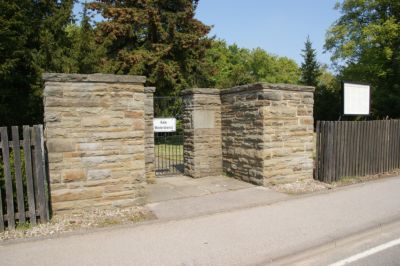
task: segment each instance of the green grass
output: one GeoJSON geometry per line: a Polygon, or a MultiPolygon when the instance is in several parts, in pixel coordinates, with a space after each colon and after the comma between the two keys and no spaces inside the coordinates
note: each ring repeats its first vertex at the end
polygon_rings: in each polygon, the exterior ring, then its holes
{"type": "Polygon", "coordinates": [[[357,183],[362,181],[362,179],[361,177],[353,176],[343,176],[345,177],[341,177],[338,181],[332,183],[335,185],[339,186],[343,186],[357,183]]]}
{"type": "Polygon", "coordinates": [[[25,222],[23,223],[17,222],[17,224],[16,229],[19,230],[23,230],[21,231],[27,230],[31,228],[32,228],[32,226],[29,222],[25,222]]]}
{"type": "Polygon", "coordinates": [[[155,147],[155,156],[158,157],[166,159],[178,160],[183,160],[183,146],[182,144],[178,145],[168,144],[156,144],[155,147]]]}

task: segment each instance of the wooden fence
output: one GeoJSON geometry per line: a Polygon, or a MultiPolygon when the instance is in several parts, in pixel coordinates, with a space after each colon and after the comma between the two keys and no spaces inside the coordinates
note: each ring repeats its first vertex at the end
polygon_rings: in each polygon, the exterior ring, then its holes
{"type": "Polygon", "coordinates": [[[38,222],[45,222],[49,220],[48,188],[43,135],[43,125],[36,125],[32,127],[24,126],[21,131],[24,139],[20,140],[20,132],[18,126],[13,126],[11,129],[12,140],[9,140],[8,131],[6,127],[0,127],[0,203],[0,232],[6,227],[11,229],[15,228],[18,223],[22,224],[29,221],[33,226],[38,222]]]}
{"type": "Polygon", "coordinates": [[[379,121],[318,121],[316,130],[317,140],[315,179],[329,183],[338,180],[343,177],[362,176],[387,172],[396,169],[400,168],[400,120],[381,120],[379,121]]]}

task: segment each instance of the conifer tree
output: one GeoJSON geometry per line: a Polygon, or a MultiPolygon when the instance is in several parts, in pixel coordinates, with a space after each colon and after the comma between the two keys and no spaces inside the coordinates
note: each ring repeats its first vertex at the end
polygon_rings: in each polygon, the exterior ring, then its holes
{"type": "Polygon", "coordinates": [[[114,0],[93,1],[89,5],[91,9],[99,12],[105,20],[97,24],[99,32],[99,41],[107,47],[107,61],[103,71],[118,74],[130,74],[143,75],[148,78],[148,85],[156,85],[158,94],[177,94],[181,90],[190,86],[196,86],[202,75],[201,65],[204,59],[206,50],[210,45],[210,40],[206,37],[211,28],[194,18],[198,0],[138,0],[134,1],[114,0]]]}
{"type": "Polygon", "coordinates": [[[309,35],[305,43],[305,49],[302,50],[303,53],[302,56],[304,59],[304,61],[301,66],[301,80],[300,80],[302,84],[312,86],[317,86],[318,84],[318,78],[321,74],[320,70],[320,66],[316,59],[316,53],[315,49],[312,48],[312,43],[310,40],[309,35]]]}
{"type": "Polygon", "coordinates": [[[95,31],[91,24],[91,19],[88,13],[87,7],[85,4],[84,6],[81,23],[79,28],[78,33],[72,44],[73,48],[77,53],[75,62],[77,65],[77,73],[88,74],[98,72],[101,66],[101,60],[104,54],[103,46],[96,43],[95,38],[95,31]]]}
{"type": "Polygon", "coordinates": [[[67,51],[68,43],[64,30],[65,26],[71,22],[73,0],[54,0],[42,1],[20,0],[16,1],[0,0],[0,126],[41,123],[43,119],[43,114],[41,94],[42,89],[41,78],[41,72],[46,71],[60,72],[64,71],[68,57],[67,51]]]}

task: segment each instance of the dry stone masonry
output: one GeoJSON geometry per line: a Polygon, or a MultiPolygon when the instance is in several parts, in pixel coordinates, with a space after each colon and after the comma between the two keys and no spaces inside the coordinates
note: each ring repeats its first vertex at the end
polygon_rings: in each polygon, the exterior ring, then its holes
{"type": "Polygon", "coordinates": [[[221,91],[222,113],[222,147],[224,171],[229,175],[239,179],[259,185],[266,185],[270,183],[290,182],[299,179],[312,178],[313,172],[313,97],[314,87],[279,84],[252,84],[223,90],[221,91]]]}
{"type": "Polygon", "coordinates": [[[145,157],[146,173],[147,183],[155,183],[155,167],[154,163],[155,159],[154,148],[154,131],[153,127],[154,111],[154,97],[155,87],[145,87],[145,101],[144,105],[145,111],[145,157]]]}
{"type": "MultiPolygon", "coordinates": [[[[44,74],[45,86],[44,92],[45,126],[45,135],[48,154],[52,207],[55,212],[91,207],[112,206],[127,206],[142,203],[146,196],[145,189],[147,184],[156,182],[154,165],[153,96],[156,88],[144,87],[145,78],[140,76],[95,74],[91,75],[69,74],[44,74]]],[[[313,172],[313,94],[314,88],[305,86],[258,83],[221,90],[196,88],[183,91],[184,173],[195,178],[220,175],[225,172],[229,176],[259,185],[265,185],[269,183],[288,182],[299,179],[312,178],[313,172]]]]}
{"type": "MultiPolygon", "coordinates": [[[[105,205],[124,206],[140,203],[145,196],[144,189],[146,182],[145,171],[145,102],[151,100],[146,97],[144,89],[145,78],[140,76],[126,76],[95,74],[91,75],[65,74],[44,74],[45,85],[44,94],[45,124],[45,135],[48,153],[52,205],[53,211],[58,211],[105,205]]],[[[152,143],[146,143],[150,147],[152,143]]]]}
{"type": "Polygon", "coordinates": [[[197,88],[183,91],[184,113],[184,119],[183,123],[184,133],[184,173],[192,177],[196,178],[208,176],[216,176],[222,174],[222,151],[221,128],[221,101],[218,89],[205,89],[197,88]]]}

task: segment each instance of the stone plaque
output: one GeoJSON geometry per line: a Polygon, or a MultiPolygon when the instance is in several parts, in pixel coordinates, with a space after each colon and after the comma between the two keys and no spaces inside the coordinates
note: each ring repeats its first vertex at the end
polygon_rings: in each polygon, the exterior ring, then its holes
{"type": "Polygon", "coordinates": [[[215,126],[215,111],[203,110],[195,110],[193,114],[193,125],[194,129],[201,129],[214,128],[215,126]]]}

